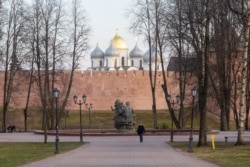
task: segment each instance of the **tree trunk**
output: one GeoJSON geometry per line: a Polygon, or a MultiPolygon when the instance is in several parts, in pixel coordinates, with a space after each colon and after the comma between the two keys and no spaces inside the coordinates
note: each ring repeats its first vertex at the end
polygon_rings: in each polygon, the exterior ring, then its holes
{"type": "Polygon", "coordinates": [[[245,35],[244,52],[244,53],[242,61],[242,68],[241,87],[240,99],[239,110],[239,120],[238,131],[238,135],[236,145],[240,145],[245,144],[244,139],[244,131],[245,127],[244,126],[245,118],[246,112],[245,114],[246,106],[246,99],[247,91],[246,93],[247,88],[245,87],[249,86],[245,84],[247,84],[247,69],[248,57],[249,39],[249,33],[250,27],[249,29],[250,23],[250,0],[248,0],[247,3],[247,10],[246,27],[244,37],[245,35]]]}

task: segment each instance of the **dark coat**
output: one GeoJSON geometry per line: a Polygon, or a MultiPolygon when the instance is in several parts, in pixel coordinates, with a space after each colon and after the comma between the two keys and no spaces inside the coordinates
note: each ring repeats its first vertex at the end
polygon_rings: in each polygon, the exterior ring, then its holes
{"type": "Polygon", "coordinates": [[[145,129],[143,125],[139,125],[137,129],[137,134],[140,135],[145,133],[145,129]]]}

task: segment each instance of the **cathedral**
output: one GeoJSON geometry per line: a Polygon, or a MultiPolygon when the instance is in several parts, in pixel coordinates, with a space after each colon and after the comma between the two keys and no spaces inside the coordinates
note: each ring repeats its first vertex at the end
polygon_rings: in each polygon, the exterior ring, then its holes
{"type": "MultiPolygon", "coordinates": [[[[92,51],[90,56],[91,58],[91,67],[88,68],[88,70],[101,71],[118,71],[123,70],[127,71],[144,70],[149,70],[150,52],[149,50],[145,52],[142,51],[136,43],[133,49],[130,51],[124,39],[116,32],[115,36],[110,40],[110,42],[109,46],[105,51],[105,52],[101,50],[98,44],[98,42],[96,48],[92,51]]],[[[162,69],[160,61],[160,58],[157,54],[157,63],[155,60],[155,48],[154,43],[151,47],[151,51],[152,55],[151,60],[152,70],[157,69],[157,71],[162,71],[162,69]]]]}

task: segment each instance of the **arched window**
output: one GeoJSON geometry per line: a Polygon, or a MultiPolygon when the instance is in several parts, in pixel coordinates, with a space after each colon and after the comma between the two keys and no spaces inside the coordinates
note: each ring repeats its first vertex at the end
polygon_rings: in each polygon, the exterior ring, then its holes
{"type": "Polygon", "coordinates": [[[114,67],[117,67],[117,58],[115,58],[114,65],[114,67]]]}
{"type": "Polygon", "coordinates": [[[122,59],[122,68],[125,64],[125,60],[123,56],[122,59]]]}

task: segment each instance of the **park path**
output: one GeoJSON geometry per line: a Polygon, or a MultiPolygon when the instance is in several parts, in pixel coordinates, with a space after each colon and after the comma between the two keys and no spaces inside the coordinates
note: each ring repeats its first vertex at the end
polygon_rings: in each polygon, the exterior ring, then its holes
{"type": "MultiPolygon", "coordinates": [[[[218,167],[216,165],[200,160],[189,155],[193,153],[184,153],[180,151],[174,149],[165,142],[170,140],[165,136],[144,136],[144,142],[140,144],[138,136],[113,136],[93,137],[87,136],[83,138],[85,142],[90,142],[83,146],[69,152],[62,154],[58,154],[52,157],[25,165],[21,167],[218,167]]],[[[70,140],[66,137],[63,137],[59,140],[70,140]]]]}

